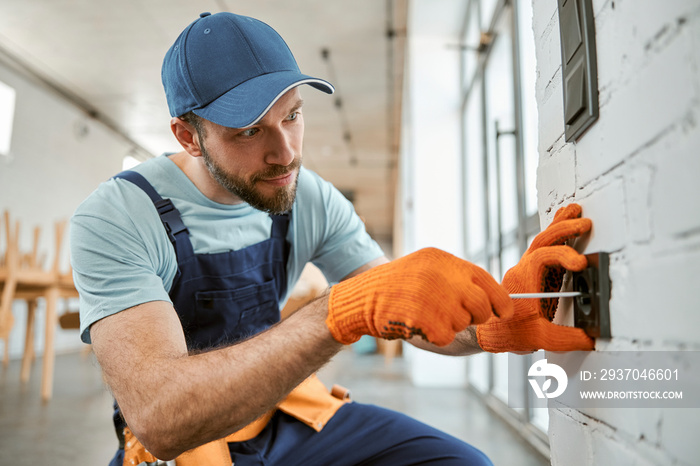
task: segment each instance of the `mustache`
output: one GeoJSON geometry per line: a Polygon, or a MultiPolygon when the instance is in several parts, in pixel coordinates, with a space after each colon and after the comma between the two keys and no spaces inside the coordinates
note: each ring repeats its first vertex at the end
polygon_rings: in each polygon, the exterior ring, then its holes
{"type": "Polygon", "coordinates": [[[273,165],[265,170],[254,175],[251,180],[253,183],[260,180],[274,178],[284,176],[301,167],[302,163],[302,157],[295,157],[292,162],[288,165],[273,165]]]}

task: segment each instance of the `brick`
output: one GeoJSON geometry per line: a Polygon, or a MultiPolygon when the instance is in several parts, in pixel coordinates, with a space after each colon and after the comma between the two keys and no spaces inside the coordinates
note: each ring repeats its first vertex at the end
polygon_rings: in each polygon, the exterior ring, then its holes
{"type": "Polygon", "coordinates": [[[636,0],[632,1],[619,2],[619,10],[617,14],[620,24],[624,21],[633,24],[635,29],[630,30],[639,46],[640,50],[653,49],[657,44],[662,43],[672,37],[679,24],[679,18],[686,20],[700,11],[697,2],[690,2],[686,0],[669,0],[662,2],[655,0],[636,0]]]}
{"type": "Polygon", "coordinates": [[[549,433],[551,457],[551,465],[574,466],[586,466],[590,465],[591,449],[589,427],[565,414],[560,409],[549,409],[550,416],[549,433]]]}
{"type": "Polygon", "coordinates": [[[584,414],[615,428],[619,436],[626,438],[630,441],[638,441],[643,440],[652,444],[656,444],[660,441],[659,430],[659,426],[663,417],[664,411],[660,408],[629,409],[593,408],[587,408],[579,410],[584,414]]]}
{"type": "Polygon", "coordinates": [[[566,144],[559,150],[549,158],[545,158],[541,160],[537,170],[537,186],[539,210],[544,212],[548,207],[560,204],[566,199],[572,197],[575,193],[576,188],[575,169],[575,155],[574,146],[566,144]]]}
{"type": "Polygon", "coordinates": [[[540,125],[538,149],[541,155],[560,138],[564,131],[563,114],[563,102],[561,68],[561,57],[560,36],[556,3],[552,2],[533,2],[533,9],[534,13],[533,24],[535,39],[537,71],[536,94],[540,125]]]}
{"type": "Polygon", "coordinates": [[[631,240],[638,243],[650,241],[652,237],[651,214],[650,203],[651,205],[651,187],[654,171],[652,167],[648,166],[642,166],[629,169],[624,176],[624,190],[627,207],[627,221],[631,240]]]}
{"type": "Polygon", "coordinates": [[[533,30],[536,41],[539,41],[540,37],[544,34],[546,30],[552,28],[552,23],[558,32],[558,21],[557,2],[531,2],[533,11],[533,30]]]}
{"type": "Polygon", "coordinates": [[[630,82],[620,83],[619,89],[610,96],[610,100],[600,108],[600,118],[577,143],[577,165],[580,185],[584,185],[610,170],[635,152],[639,151],[661,137],[674,123],[682,121],[692,106],[693,99],[697,97],[690,90],[694,89],[694,75],[689,59],[692,51],[689,38],[682,35],[665,49],[664,53],[655,55],[648,65],[637,70],[630,82]]]}
{"type": "Polygon", "coordinates": [[[629,465],[652,464],[647,462],[640,463],[637,456],[634,451],[630,446],[620,442],[618,438],[612,438],[597,430],[593,430],[591,434],[591,439],[593,454],[591,460],[591,464],[604,465],[629,465]]]}
{"type": "Polygon", "coordinates": [[[656,170],[651,191],[651,198],[650,209],[654,216],[654,233],[662,237],[670,238],[692,234],[700,234],[700,185],[697,180],[700,175],[700,158],[697,153],[700,142],[700,122],[696,113],[690,121],[685,123],[686,128],[670,135],[669,142],[673,142],[675,147],[666,147],[658,149],[656,170]]]}
{"type": "Polygon", "coordinates": [[[695,74],[694,85],[695,86],[694,91],[695,95],[700,95],[700,54],[696,52],[700,51],[700,15],[696,15],[690,22],[689,20],[687,27],[689,28],[691,37],[692,45],[691,47],[695,52],[690,58],[692,61],[691,66],[695,74]]]}
{"type": "Polygon", "coordinates": [[[625,201],[622,178],[612,180],[607,185],[594,189],[590,188],[577,193],[576,200],[582,207],[584,216],[592,220],[593,226],[585,250],[588,253],[604,251],[611,252],[622,249],[627,242],[628,236],[627,230],[625,201]]]}
{"type": "Polygon", "coordinates": [[[559,139],[564,135],[564,116],[561,77],[561,69],[559,69],[553,79],[549,84],[550,88],[546,89],[544,96],[540,96],[538,92],[539,136],[538,150],[541,156],[559,139]]]}
{"type": "Polygon", "coordinates": [[[565,410],[550,409],[550,444],[552,451],[552,464],[567,465],[571,464],[602,465],[664,465],[672,463],[670,453],[659,448],[659,427],[664,411],[660,409],[595,409],[590,408],[581,410],[563,409],[565,410]],[[643,429],[634,426],[634,422],[641,423],[643,429]]]}
{"type": "Polygon", "coordinates": [[[700,251],[687,250],[650,256],[648,252],[640,251],[639,255],[631,256],[628,263],[616,266],[615,272],[611,271],[612,286],[611,315],[612,334],[616,337],[672,343],[696,343],[700,342],[697,330],[700,326],[700,313],[689,311],[697,308],[697,299],[692,293],[697,287],[697,278],[700,274],[700,251]]]}
{"type": "Polygon", "coordinates": [[[597,49],[605,53],[598,53],[599,86],[601,90],[611,86],[619,85],[626,82],[638,73],[638,69],[656,53],[664,48],[688,27],[687,19],[693,15],[693,9],[697,9],[697,5],[681,0],[674,0],[667,2],[659,2],[655,0],[644,0],[640,1],[616,1],[614,10],[610,8],[610,2],[605,2],[607,7],[601,9],[594,4],[597,49]],[[678,22],[682,17],[686,22],[682,25],[678,22]]]}
{"type": "Polygon", "coordinates": [[[610,14],[604,14],[600,17],[596,17],[596,39],[598,82],[598,88],[601,93],[599,98],[602,103],[607,99],[607,95],[619,85],[620,81],[625,81],[629,79],[629,71],[632,65],[630,57],[631,49],[638,47],[631,32],[636,25],[611,12],[610,14]]]}
{"type": "MultiPolygon", "coordinates": [[[[558,17],[556,13],[553,19],[541,36],[538,37],[535,46],[537,74],[540,79],[537,89],[544,90],[555,76],[561,67],[561,45],[558,17]]],[[[559,88],[560,93],[562,88],[559,88]]]]}
{"type": "Polygon", "coordinates": [[[591,443],[593,453],[590,464],[605,466],[606,465],[615,466],[619,465],[636,466],[666,465],[670,463],[657,457],[664,455],[658,453],[650,457],[639,450],[639,445],[626,443],[616,436],[610,436],[600,430],[593,429],[591,436],[591,443]]]}
{"type": "Polygon", "coordinates": [[[661,434],[662,440],[661,445],[664,450],[671,452],[671,455],[684,464],[697,464],[698,458],[700,458],[700,442],[698,442],[698,433],[697,429],[698,421],[699,409],[667,409],[664,414],[663,421],[661,425],[661,434]]]}

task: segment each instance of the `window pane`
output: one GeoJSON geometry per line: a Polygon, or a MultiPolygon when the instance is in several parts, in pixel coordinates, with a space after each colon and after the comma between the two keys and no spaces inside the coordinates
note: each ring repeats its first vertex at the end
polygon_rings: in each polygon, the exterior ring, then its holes
{"type": "Polygon", "coordinates": [[[481,393],[486,393],[489,388],[489,361],[490,353],[482,353],[473,355],[468,358],[468,375],[469,383],[481,393]]]}
{"type": "Polygon", "coordinates": [[[495,396],[505,403],[508,403],[508,353],[498,353],[494,355],[494,385],[492,393],[495,396]]]}
{"type": "Polygon", "coordinates": [[[129,170],[133,168],[141,163],[139,160],[134,157],[130,155],[128,155],[123,158],[122,165],[122,170],[129,170]]]}
{"type": "Polygon", "coordinates": [[[537,212],[536,172],[538,164],[538,116],[536,100],[536,69],[535,46],[532,21],[533,13],[531,0],[518,0],[518,30],[519,38],[521,77],[521,92],[523,115],[522,127],[525,173],[526,214],[530,215],[537,212]]]}
{"type": "Polygon", "coordinates": [[[529,248],[530,246],[537,234],[533,234],[529,236],[528,235],[527,242],[527,247],[529,248]]]}
{"type": "Polygon", "coordinates": [[[15,91],[16,90],[0,81],[0,154],[5,155],[9,154],[10,150],[15,104],[15,91]]]}
{"type": "Polygon", "coordinates": [[[477,82],[472,92],[466,109],[465,122],[466,175],[467,187],[466,191],[467,225],[467,248],[469,255],[474,255],[485,248],[485,195],[483,133],[481,83],[477,82]]]}
{"type": "Polygon", "coordinates": [[[549,416],[549,412],[547,408],[533,408],[531,416],[531,423],[539,429],[544,432],[548,431],[549,416]]]}
{"type": "Polygon", "coordinates": [[[504,249],[501,254],[501,262],[503,270],[502,271],[505,276],[505,272],[517,264],[520,259],[519,249],[517,243],[510,246],[505,248],[504,249]]]}
{"type": "Polygon", "coordinates": [[[477,66],[478,54],[472,47],[478,47],[480,40],[481,31],[479,21],[478,11],[476,2],[473,2],[467,12],[468,18],[468,22],[463,39],[463,46],[469,47],[462,52],[463,62],[463,88],[466,90],[468,86],[474,78],[475,71],[477,66]]]}
{"type": "Polygon", "coordinates": [[[510,24],[511,10],[506,9],[498,22],[499,33],[493,43],[485,74],[487,119],[489,168],[490,218],[491,237],[496,238],[501,233],[507,233],[517,227],[517,191],[515,157],[515,119],[512,43],[510,24]]]}
{"type": "Polygon", "coordinates": [[[483,30],[487,30],[489,27],[495,11],[495,8],[499,0],[481,0],[481,10],[482,26],[483,30]]]}
{"type": "Polygon", "coordinates": [[[500,137],[498,142],[500,169],[500,191],[501,213],[501,233],[506,234],[516,229],[518,224],[517,199],[516,155],[515,137],[511,136],[500,137]]]}
{"type": "Polygon", "coordinates": [[[485,261],[485,260],[480,259],[478,260],[472,260],[471,262],[480,267],[484,269],[484,270],[488,270],[487,264],[485,261]]]}
{"type": "MultiPolygon", "coordinates": [[[[488,206],[489,240],[493,245],[496,242],[499,231],[499,222],[500,218],[498,210],[498,196],[499,192],[498,181],[498,171],[495,152],[495,146],[492,141],[496,138],[493,125],[489,124],[487,128],[488,139],[487,144],[489,148],[488,153],[487,167],[488,173],[488,197],[489,201],[488,206]]],[[[493,122],[490,118],[486,120],[491,123],[493,122]]],[[[490,112],[490,108],[486,110],[490,112]]]]}
{"type": "Polygon", "coordinates": [[[490,259],[490,264],[488,269],[487,269],[496,280],[500,281],[501,273],[500,260],[499,255],[493,255],[490,259]]]}

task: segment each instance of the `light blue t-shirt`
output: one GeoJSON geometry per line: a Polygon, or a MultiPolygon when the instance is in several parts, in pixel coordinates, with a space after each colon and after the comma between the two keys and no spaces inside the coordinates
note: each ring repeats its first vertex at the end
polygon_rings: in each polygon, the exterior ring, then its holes
{"type": "MultiPolygon", "coordinates": [[[[171,301],[168,294],[177,270],[177,258],[152,201],[141,189],[127,180],[113,179],[103,183],[78,207],[71,220],[71,259],[75,283],[80,295],[81,339],[90,344],[89,326],[97,320],[145,302],[158,301],[171,301]]],[[[311,171],[302,168],[299,173],[297,196],[293,206],[287,239],[292,246],[287,267],[289,291],[293,288],[307,262],[311,262],[320,269],[332,285],[362,265],[383,255],[382,250],[368,234],[350,202],[334,187],[311,171]]],[[[195,254],[216,253],[244,248],[269,238],[272,222],[268,214],[255,209],[246,203],[231,205],[217,203],[204,196],[174,162],[164,155],[147,161],[132,169],[143,175],[163,198],[170,198],[188,229],[195,254]]]]}

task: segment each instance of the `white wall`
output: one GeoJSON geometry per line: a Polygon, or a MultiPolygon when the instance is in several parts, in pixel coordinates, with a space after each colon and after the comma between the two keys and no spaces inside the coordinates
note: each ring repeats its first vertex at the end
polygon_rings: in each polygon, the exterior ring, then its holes
{"type": "MultiPolygon", "coordinates": [[[[541,224],[548,224],[558,206],[574,201],[581,204],[585,215],[593,220],[594,228],[586,252],[610,251],[612,288],[611,313],[612,341],[597,341],[597,350],[615,349],[670,350],[700,349],[700,316],[695,291],[700,283],[700,116],[700,2],[688,0],[593,0],[596,32],[600,118],[577,143],[566,143],[564,137],[559,24],[555,1],[534,1],[534,27],[538,67],[537,98],[539,113],[539,140],[538,199],[541,224]]],[[[550,436],[553,465],[634,464],[697,464],[700,448],[697,438],[700,415],[699,409],[584,410],[550,409],[550,436]]]]}
{"type": "MultiPolygon", "coordinates": [[[[36,225],[42,228],[40,251],[46,254],[46,268],[54,262],[54,222],[69,218],[79,203],[102,182],[120,170],[123,158],[132,149],[126,141],[98,122],[89,118],[78,108],[24,74],[0,63],[0,81],[16,89],[16,107],[10,155],[0,157],[0,212],[9,209],[13,220],[21,221],[20,248],[29,251],[32,245],[32,231],[36,225]]],[[[17,300],[13,307],[15,322],[10,338],[10,353],[13,358],[21,357],[23,347],[26,317],[26,304],[17,300]]],[[[57,352],[81,347],[77,330],[64,331],[59,328],[56,337],[57,352]]],[[[37,351],[43,352],[44,308],[42,299],[37,313],[37,351]]],[[[63,271],[68,271],[68,230],[64,237],[61,262],[63,271]]],[[[0,236],[0,250],[4,250],[6,238],[3,224],[0,236]]],[[[60,303],[59,314],[64,311],[66,303],[60,303]]]]}

